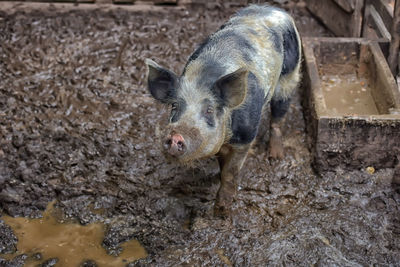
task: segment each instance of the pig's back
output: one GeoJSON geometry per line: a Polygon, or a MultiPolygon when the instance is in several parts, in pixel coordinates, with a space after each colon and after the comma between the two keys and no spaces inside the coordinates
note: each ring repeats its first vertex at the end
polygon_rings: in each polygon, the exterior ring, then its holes
{"type": "Polygon", "coordinates": [[[250,42],[254,48],[254,52],[250,54],[250,60],[246,62],[249,69],[256,75],[260,82],[264,87],[265,93],[271,97],[276,85],[280,77],[289,74],[295,70],[300,60],[301,53],[300,38],[292,18],[284,10],[269,6],[252,5],[239,11],[236,16],[232,17],[227,24],[227,28],[231,27],[245,36],[250,42]]]}
{"type": "Polygon", "coordinates": [[[207,38],[190,57],[186,66],[183,74],[194,79],[201,81],[208,81],[207,85],[211,84],[220,77],[236,70],[242,67],[246,68],[255,75],[263,89],[265,96],[268,96],[267,102],[272,97],[273,91],[281,75],[286,75],[295,69],[299,60],[300,54],[299,39],[298,34],[291,17],[286,13],[280,9],[268,6],[252,5],[241,10],[221,27],[219,30],[207,38]]]}

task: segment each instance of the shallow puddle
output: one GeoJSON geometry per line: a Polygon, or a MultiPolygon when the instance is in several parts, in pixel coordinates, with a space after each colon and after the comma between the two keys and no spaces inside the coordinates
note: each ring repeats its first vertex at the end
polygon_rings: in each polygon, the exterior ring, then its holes
{"type": "Polygon", "coordinates": [[[124,266],[128,263],[147,256],[145,249],[140,244],[137,240],[131,240],[122,244],[122,253],[117,257],[109,255],[101,245],[104,238],[105,231],[103,223],[92,223],[85,226],[75,223],[61,223],[57,215],[57,211],[54,207],[54,202],[51,202],[43,213],[43,218],[33,219],[19,217],[15,218],[4,215],[1,218],[12,228],[18,239],[17,248],[17,252],[13,254],[0,255],[9,260],[20,254],[27,254],[28,256],[25,266],[34,266],[54,257],[58,259],[56,266],[77,266],[87,260],[95,261],[98,266],[124,266]],[[39,260],[35,257],[39,252],[41,256],[39,260]]]}
{"type": "Polygon", "coordinates": [[[371,93],[371,89],[365,80],[357,78],[356,74],[348,74],[346,75],[326,75],[322,76],[322,87],[326,105],[328,110],[334,115],[363,115],[380,114],[377,108],[371,93]]]}

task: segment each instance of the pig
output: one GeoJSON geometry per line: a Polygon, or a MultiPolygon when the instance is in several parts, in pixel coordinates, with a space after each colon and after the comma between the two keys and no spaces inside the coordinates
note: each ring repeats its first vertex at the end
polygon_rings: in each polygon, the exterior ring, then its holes
{"type": "Polygon", "coordinates": [[[266,5],[251,5],[240,10],[214,33],[204,40],[190,56],[180,76],[151,60],[146,58],[147,74],[147,86],[150,93],[155,99],[170,107],[169,121],[161,134],[162,149],[167,157],[179,163],[188,164],[196,160],[213,156],[217,157],[221,172],[221,183],[216,197],[215,214],[223,216],[228,214],[237,192],[240,171],[258,131],[262,115],[270,117],[269,157],[279,159],[284,156],[280,126],[289,106],[292,93],[298,85],[301,78],[300,70],[301,56],[301,41],[293,19],[284,10],[266,5]]]}

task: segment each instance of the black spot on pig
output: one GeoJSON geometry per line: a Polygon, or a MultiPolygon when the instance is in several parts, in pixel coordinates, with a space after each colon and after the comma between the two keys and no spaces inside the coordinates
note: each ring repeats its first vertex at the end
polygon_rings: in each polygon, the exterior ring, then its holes
{"type": "Polygon", "coordinates": [[[219,62],[215,60],[211,59],[207,59],[201,69],[199,73],[199,77],[201,77],[198,81],[198,86],[201,88],[211,88],[211,87],[217,79],[224,75],[226,68],[219,62]]]}
{"type": "Polygon", "coordinates": [[[283,44],[284,54],[283,65],[281,73],[281,75],[284,75],[292,72],[296,67],[299,61],[300,54],[299,53],[299,41],[295,30],[293,26],[290,26],[287,31],[286,30],[283,34],[283,44]]]}
{"type": "Polygon", "coordinates": [[[275,100],[277,99],[272,98],[271,103],[271,116],[275,119],[279,119],[283,117],[286,113],[289,107],[290,103],[290,98],[286,99],[281,99],[275,100]]]}
{"type": "Polygon", "coordinates": [[[245,36],[238,34],[235,30],[231,29],[230,30],[227,24],[225,29],[217,32],[206,39],[195,51],[190,57],[184,69],[183,74],[184,75],[186,71],[188,65],[193,61],[199,58],[200,55],[209,47],[214,47],[221,43],[221,40],[229,40],[229,43],[223,42],[223,43],[230,47],[221,47],[228,50],[226,56],[230,56],[230,51],[234,51],[237,53],[241,53],[242,57],[245,61],[250,62],[252,59],[251,55],[256,54],[256,50],[249,40],[245,36]]]}
{"type": "Polygon", "coordinates": [[[237,31],[229,29],[227,29],[218,34],[217,38],[215,38],[215,42],[217,42],[221,39],[222,40],[231,40],[233,47],[230,49],[232,50],[241,52],[243,58],[247,61],[251,61],[251,55],[256,53],[256,50],[249,40],[244,36],[238,33],[237,31]]]}
{"type": "Polygon", "coordinates": [[[249,73],[248,80],[248,90],[245,102],[240,108],[233,111],[231,117],[231,124],[232,136],[230,140],[230,144],[248,144],[254,139],[257,134],[258,128],[260,122],[262,110],[264,103],[264,92],[262,88],[259,84],[257,79],[253,73],[249,73]]]}

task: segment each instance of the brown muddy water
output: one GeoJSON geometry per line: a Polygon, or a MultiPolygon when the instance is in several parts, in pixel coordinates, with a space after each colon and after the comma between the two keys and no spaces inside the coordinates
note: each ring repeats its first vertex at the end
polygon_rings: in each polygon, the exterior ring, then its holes
{"type": "Polygon", "coordinates": [[[379,114],[379,113],[374,100],[371,94],[371,88],[368,83],[367,79],[358,77],[354,72],[354,74],[340,75],[325,75],[321,77],[324,97],[327,108],[332,115],[364,115],[379,114]]]}
{"type": "MultiPolygon", "coordinates": [[[[192,168],[179,167],[165,161],[158,148],[155,126],[166,111],[153,101],[146,91],[144,81],[144,59],[150,57],[180,73],[194,46],[221,25],[235,10],[215,5],[206,11],[169,8],[164,11],[135,12],[120,9],[60,10],[51,6],[37,10],[0,10],[0,200],[0,266],[27,266],[37,258],[42,266],[62,266],[63,257],[41,250],[39,241],[28,249],[21,248],[24,241],[20,231],[26,227],[40,226],[40,222],[53,223],[55,237],[60,232],[69,233],[62,227],[75,227],[78,237],[70,239],[82,245],[81,252],[97,247],[97,253],[104,248],[111,261],[126,258],[129,266],[399,266],[400,258],[400,169],[378,169],[371,172],[371,166],[361,166],[356,170],[337,170],[322,174],[315,173],[308,148],[299,90],[294,97],[283,129],[284,135],[285,158],[280,161],[270,161],[266,150],[267,130],[265,117],[258,139],[241,172],[240,189],[229,219],[214,218],[213,207],[219,183],[219,169],[215,159],[209,159],[192,168]],[[140,260],[127,259],[124,253],[134,254],[144,250],[134,240],[138,241],[148,255],[140,260]],[[46,208],[52,200],[58,215],[52,218],[46,208]],[[92,231],[94,237],[82,241],[92,231]]],[[[309,15],[302,2],[292,2],[285,6],[295,17],[303,36],[331,35],[309,15]]],[[[81,266],[116,266],[102,261],[99,254],[78,261],[81,266]]],[[[56,239],[46,242],[44,233],[39,239],[56,251],[62,250],[64,239],[56,239]]]]}
{"type": "MultiPolygon", "coordinates": [[[[137,240],[130,240],[122,244],[121,243],[122,251],[118,257],[107,254],[105,249],[101,246],[104,238],[105,231],[103,223],[91,223],[86,225],[70,222],[65,222],[59,212],[54,207],[54,202],[50,202],[47,208],[43,213],[41,218],[35,218],[13,217],[4,215],[0,218],[12,228],[18,240],[17,247],[18,254],[26,254],[28,257],[25,266],[35,266],[39,264],[43,264],[42,259],[57,259],[57,266],[76,266],[90,259],[96,259],[96,263],[101,266],[125,266],[127,263],[147,256],[144,249],[137,240]]],[[[5,258],[11,259],[16,255],[10,254],[4,254],[5,258]]]]}

